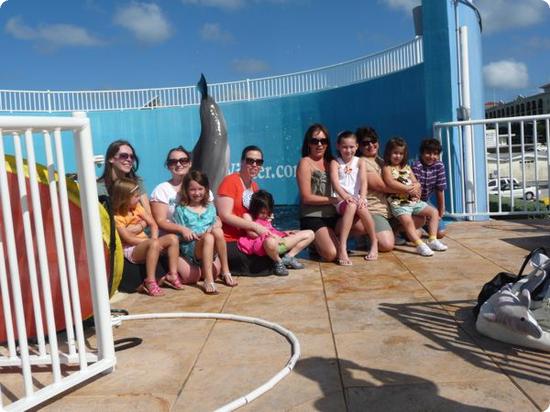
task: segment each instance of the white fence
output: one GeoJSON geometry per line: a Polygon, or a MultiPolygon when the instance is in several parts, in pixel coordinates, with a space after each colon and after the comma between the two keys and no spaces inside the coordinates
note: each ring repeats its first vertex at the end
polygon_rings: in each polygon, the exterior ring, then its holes
{"type": "Polygon", "coordinates": [[[113,369],[115,361],[103,245],[99,215],[89,120],[81,114],[74,117],[0,117],[0,191],[1,203],[0,232],[0,286],[3,315],[0,320],[0,408],[8,411],[28,409],[96,375],[113,369]],[[88,350],[81,317],[93,314],[95,323],[95,350],[88,350]],[[79,186],[65,179],[65,159],[76,157],[79,186]],[[36,163],[35,148],[44,149],[45,168],[36,163]],[[62,152],[64,139],[72,139],[75,149],[69,153],[62,152]],[[6,156],[6,148],[13,150],[15,156],[6,156]]]}
{"type": "Polygon", "coordinates": [[[451,216],[528,215],[549,214],[549,193],[550,159],[548,155],[550,144],[550,115],[541,115],[441,123],[434,124],[434,132],[443,144],[443,157],[448,167],[450,202],[447,209],[451,216]],[[475,154],[481,152],[485,155],[481,158],[475,154]]]}
{"type": "MultiPolygon", "coordinates": [[[[279,97],[295,94],[326,90],[372,79],[412,67],[423,62],[422,38],[418,37],[412,41],[378,53],[350,61],[321,68],[273,77],[250,79],[232,82],[209,84],[209,92],[218,103],[279,97]]],[[[0,111],[9,112],[53,112],[98,111],[151,108],[160,107],[177,107],[200,104],[200,95],[195,86],[126,90],[92,91],[30,91],[0,90],[0,111]]]]}

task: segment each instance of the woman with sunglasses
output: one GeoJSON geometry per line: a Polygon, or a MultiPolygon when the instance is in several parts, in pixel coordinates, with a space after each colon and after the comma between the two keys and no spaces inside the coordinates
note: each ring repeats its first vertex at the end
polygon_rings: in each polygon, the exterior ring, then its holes
{"type": "Polygon", "coordinates": [[[330,162],[333,158],[330,149],[329,133],[322,124],[312,124],[305,133],[302,148],[302,156],[297,169],[297,180],[300,196],[300,230],[312,230],[315,234],[314,244],[317,252],[324,261],[333,261],[337,258],[339,242],[335,233],[337,218],[336,210],[334,206],[340,199],[332,196],[332,190],[329,177],[330,162]]]}
{"type": "Polygon", "coordinates": [[[259,173],[264,163],[262,150],[258,147],[252,145],[244,148],[241,155],[240,170],[225,177],[220,184],[217,191],[216,206],[218,215],[222,221],[224,236],[227,243],[228,259],[231,272],[242,274],[269,274],[272,270],[272,262],[269,257],[263,256],[246,255],[237,248],[237,242],[239,238],[245,236],[247,231],[255,232],[259,236],[268,232],[264,226],[246,219],[242,216],[248,211],[252,194],[260,189],[254,179],[259,173]]]}
{"type": "MultiPolygon", "coordinates": [[[[192,162],[190,153],[181,146],[169,150],[166,159],[165,164],[171,175],[170,179],[157,185],[151,194],[150,198],[152,214],[160,230],[161,234],[171,233],[179,235],[186,241],[197,240],[197,236],[190,229],[176,223],[172,219],[176,206],[180,203],[179,195],[184,178],[191,170],[192,162]]],[[[178,258],[178,271],[183,284],[193,284],[198,282],[201,277],[201,272],[199,266],[189,264],[183,257],[178,258]]],[[[213,196],[210,191],[209,197],[209,201],[213,201],[213,196]]],[[[217,260],[215,264],[218,271],[220,266],[217,260]]]]}
{"type": "Polygon", "coordinates": [[[110,195],[111,189],[114,181],[121,177],[129,178],[135,180],[139,187],[142,194],[140,200],[140,202],[147,212],[151,213],[150,206],[142,180],[136,173],[139,166],[139,160],[132,145],[127,140],[116,140],[109,145],[104,157],[105,161],[103,174],[97,180],[97,188],[99,197],[110,195]]]}
{"type": "MultiPolygon", "coordinates": [[[[382,178],[382,167],[385,165],[383,159],[378,155],[379,145],[379,138],[377,132],[372,128],[367,126],[358,128],[356,134],[359,144],[359,153],[366,159],[368,190],[367,197],[368,207],[373,219],[378,242],[378,247],[379,251],[384,252],[390,251],[394,248],[395,242],[395,238],[393,228],[389,221],[390,217],[388,203],[386,199],[388,194],[395,191],[394,189],[389,189],[382,178]]],[[[365,231],[360,221],[357,221],[352,229],[353,233],[365,234],[365,231]]],[[[420,197],[420,185],[417,184],[409,189],[406,193],[420,197]]],[[[415,224],[421,225],[423,221],[417,223],[415,219],[415,224]]]]}

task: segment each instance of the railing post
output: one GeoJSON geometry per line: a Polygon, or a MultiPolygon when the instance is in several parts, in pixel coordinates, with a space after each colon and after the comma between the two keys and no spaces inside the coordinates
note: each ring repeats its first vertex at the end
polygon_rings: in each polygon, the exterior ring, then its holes
{"type": "Polygon", "coordinates": [[[48,112],[50,113],[52,112],[51,103],[51,91],[49,90],[47,90],[47,98],[48,112]]]}
{"type": "Polygon", "coordinates": [[[247,78],[246,81],[247,98],[248,102],[249,101],[251,100],[250,85],[250,79],[247,78]]]}
{"type": "MultiPolygon", "coordinates": [[[[463,120],[470,120],[471,101],[470,96],[470,85],[468,35],[468,26],[461,26],[459,30],[460,36],[460,60],[461,76],[462,80],[461,85],[462,105],[461,109],[463,120]]],[[[463,142],[464,146],[464,158],[466,177],[465,181],[466,209],[466,213],[472,213],[476,202],[476,198],[474,178],[473,149],[473,125],[464,125],[464,138],[463,142]]]]}
{"type": "MultiPolygon", "coordinates": [[[[80,186],[81,206],[83,215],[87,254],[88,267],[92,276],[90,284],[94,310],[94,320],[96,324],[96,329],[99,353],[98,354],[99,359],[115,359],[112,329],[111,330],[109,297],[100,222],[97,190],[95,176],[90,127],[89,123],[77,133],[75,145],[77,149],[77,163],[80,186]]],[[[86,116],[84,112],[77,112],[72,115],[81,118],[86,116]]]]}

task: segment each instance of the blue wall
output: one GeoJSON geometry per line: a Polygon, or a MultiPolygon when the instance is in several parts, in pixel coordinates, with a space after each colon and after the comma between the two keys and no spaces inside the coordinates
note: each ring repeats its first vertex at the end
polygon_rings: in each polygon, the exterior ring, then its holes
{"type": "MultiPolygon", "coordinates": [[[[415,158],[420,140],[431,135],[433,123],[456,120],[459,103],[459,77],[455,18],[469,29],[469,48],[472,118],[477,119],[484,117],[481,48],[481,35],[476,15],[472,8],[452,0],[422,0],[424,63],[403,71],[365,82],[326,91],[271,99],[220,104],[227,122],[231,155],[230,172],[237,170],[240,152],[246,145],[257,144],[264,150],[266,163],[258,181],[260,186],[273,193],[278,204],[298,204],[295,170],[299,159],[304,132],[310,124],[317,122],[325,124],[333,136],[345,129],[355,130],[358,126],[370,125],[377,129],[382,139],[382,147],[389,137],[400,135],[409,142],[411,158],[415,158]]],[[[90,112],[95,154],[103,154],[111,141],[118,139],[128,139],[134,145],[141,161],[139,173],[144,179],[148,191],[170,176],[163,166],[165,155],[170,148],[180,145],[192,150],[200,133],[199,107],[167,108],[110,112],[90,112]]],[[[482,128],[475,128],[474,147],[476,163],[475,170],[477,182],[476,196],[482,209],[486,199],[484,138],[482,128]]],[[[455,205],[462,205],[461,191],[456,189],[462,185],[462,153],[457,150],[458,136],[455,132],[451,137],[451,163],[446,166],[452,171],[454,188],[453,199],[455,205]]],[[[67,171],[74,170],[74,164],[68,162],[67,171]]],[[[447,152],[442,158],[447,163],[447,152]]],[[[38,161],[42,161],[37,150],[38,161]]],[[[11,152],[8,145],[6,152],[11,152]]]]}
{"type": "MultiPolygon", "coordinates": [[[[231,171],[236,170],[242,148],[250,144],[258,144],[264,151],[265,163],[262,178],[258,179],[259,185],[273,193],[278,204],[298,204],[295,168],[301,156],[300,152],[304,133],[311,123],[320,122],[326,125],[333,137],[340,131],[346,129],[355,130],[358,126],[369,124],[376,128],[384,142],[390,137],[397,135],[403,136],[410,143],[412,152],[416,153],[419,140],[425,137],[426,131],[424,103],[424,77],[423,64],[418,66],[374,80],[332,90],[274,99],[220,104],[227,123],[231,156],[231,171]]],[[[143,177],[148,191],[170,176],[163,165],[166,153],[171,148],[181,144],[191,151],[200,133],[200,123],[198,105],[193,107],[122,111],[118,112],[90,112],[94,150],[94,154],[103,154],[111,141],[118,139],[127,139],[133,144],[140,158],[139,174],[143,177]]]]}
{"type": "MultiPolygon", "coordinates": [[[[458,49],[457,40],[457,26],[468,26],[469,66],[471,105],[471,119],[484,119],[481,37],[481,32],[476,13],[472,8],[462,3],[456,3],[452,0],[422,0],[423,16],[423,34],[426,98],[426,124],[428,128],[435,122],[457,121],[457,109],[460,104],[458,49]]],[[[450,134],[451,148],[446,147],[444,140],[444,150],[450,150],[451,164],[447,162],[447,153],[442,153],[448,169],[452,170],[453,198],[457,213],[465,212],[462,207],[463,200],[461,189],[465,172],[462,167],[464,161],[463,154],[459,149],[461,140],[456,129],[450,134]]],[[[473,140],[476,164],[474,165],[476,184],[476,197],[481,210],[485,209],[486,204],[485,169],[485,157],[483,127],[475,127],[473,140]]],[[[447,191],[447,204],[449,204],[451,192],[447,191]]]]}

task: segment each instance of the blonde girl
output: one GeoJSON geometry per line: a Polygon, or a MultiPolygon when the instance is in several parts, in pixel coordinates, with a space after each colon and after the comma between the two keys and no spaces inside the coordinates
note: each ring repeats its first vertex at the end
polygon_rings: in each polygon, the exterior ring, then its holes
{"type": "Polygon", "coordinates": [[[204,280],[203,289],[206,294],[218,294],[214,279],[214,267],[215,251],[217,252],[221,265],[221,279],[229,287],[237,286],[237,282],[233,279],[229,269],[227,255],[227,248],[220,220],[216,215],[216,209],[209,199],[209,182],[207,177],[204,173],[195,170],[190,172],[184,177],[180,193],[180,204],[176,206],[173,217],[175,223],[185,226],[192,231],[191,240],[185,237],[180,245],[180,254],[191,263],[201,267],[202,275],[204,280]]]}
{"type": "Polygon", "coordinates": [[[137,264],[146,264],[146,278],[138,290],[153,297],[165,295],[155,280],[155,273],[160,254],[166,252],[168,259],[169,272],[160,279],[160,285],[165,285],[178,290],[183,288],[177,270],[177,260],[179,255],[178,238],[174,235],[158,236],[158,226],[152,217],[143,207],[140,203],[141,193],[139,185],[133,178],[120,177],[113,182],[111,193],[112,206],[117,229],[123,245],[124,255],[130,262],[137,264]],[[150,237],[144,232],[148,226],[150,231],[150,237]]]}

